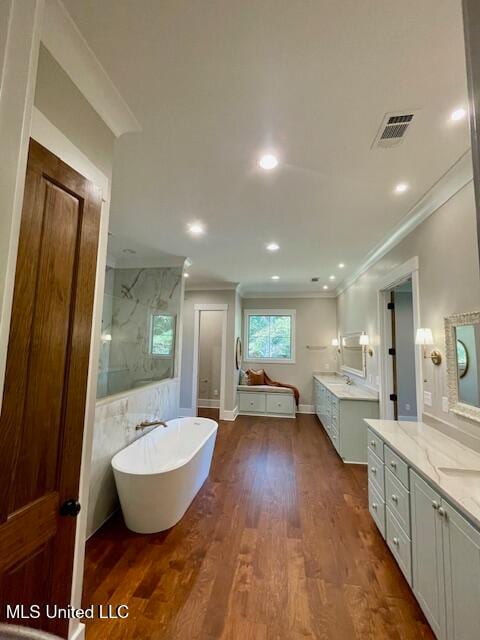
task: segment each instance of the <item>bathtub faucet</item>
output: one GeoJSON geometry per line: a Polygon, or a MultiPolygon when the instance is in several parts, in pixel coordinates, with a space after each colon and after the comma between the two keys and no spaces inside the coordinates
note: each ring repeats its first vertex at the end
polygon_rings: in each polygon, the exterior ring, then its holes
{"type": "Polygon", "coordinates": [[[138,430],[142,430],[149,427],[158,426],[162,426],[165,428],[169,427],[167,423],[163,421],[142,421],[140,424],[136,425],[135,429],[138,430]]]}

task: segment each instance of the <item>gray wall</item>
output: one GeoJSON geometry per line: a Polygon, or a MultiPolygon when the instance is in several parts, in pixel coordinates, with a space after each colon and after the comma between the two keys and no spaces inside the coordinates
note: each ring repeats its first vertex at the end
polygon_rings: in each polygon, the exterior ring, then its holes
{"type": "Polygon", "coordinates": [[[34,104],[43,114],[53,124],[109,178],[112,174],[114,135],[83,96],[68,76],[43,45],[40,50],[37,81],[34,100],[34,104]]]}
{"type": "Polygon", "coordinates": [[[236,387],[238,379],[238,374],[235,367],[235,344],[236,338],[239,334],[239,320],[238,316],[241,303],[238,293],[234,290],[220,290],[216,291],[189,291],[185,292],[183,311],[183,325],[180,408],[192,411],[192,391],[193,381],[192,377],[193,359],[194,325],[194,310],[195,304],[228,304],[227,321],[227,350],[225,380],[225,410],[233,412],[236,406],[236,387]]]}
{"type": "Polygon", "coordinates": [[[199,353],[198,376],[198,398],[201,399],[219,401],[221,380],[221,358],[222,336],[222,324],[223,314],[219,311],[203,311],[200,315],[199,353]]]}
{"type": "Polygon", "coordinates": [[[312,374],[317,371],[335,370],[337,366],[336,350],[331,345],[331,341],[336,335],[336,302],[334,298],[268,298],[262,299],[248,298],[243,300],[243,309],[296,309],[296,360],[294,364],[283,363],[279,364],[243,362],[243,368],[264,368],[271,378],[279,381],[297,386],[300,391],[300,404],[313,405],[313,389],[312,374]],[[326,350],[307,350],[306,345],[317,346],[326,346],[326,350]]]}
{"type": "MultiPolygon", "coordinates": [[[[339,329],[341,333],[364,329],[372,336],[375,344],[378,340],[377,311],[377,282],[390,271],[415,256],[419,257],[420,305],[421,325],[432,329],[437,347],[445,354],[444,318],[452,314],[480,309],[480,280],[478,256],[476,218],[473,184],[469,183],[366,272],[352,285],[338,297],[337,304],[339,329]]],[[[447,377],[445,356],[440,367],[436,367],[428,360],[423,362],[424,389],[432,393],[433,407],[426,407],[429,415],[446,421],[470,435],[480,438],[480,427],[476,424],[442,412],[442,397],[447,395],[447,377]]],[[[378,374],[378,353],[376,348],[374,358],[367,358],[367,380],[375,385],[378,374]]]]}
{"type": "Polygon", "coordinates": [[[397,383],[398,411],[399,417],[413,417],[417,416],[416,397],[415,358],[414,333],[412,292],[401,292],[395,291],[395,298],[396,351],[397,371],[397,383]]]}

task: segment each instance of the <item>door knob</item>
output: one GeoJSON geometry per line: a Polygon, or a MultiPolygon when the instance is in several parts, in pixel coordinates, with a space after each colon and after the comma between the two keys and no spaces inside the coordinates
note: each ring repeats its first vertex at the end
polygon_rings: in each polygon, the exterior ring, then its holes
{"type": "Polygon", "coordinates": [[[77,500],[73,499],[69,499],[62,504],[60,508],[60,516],[67,516],[76,517],[79,513],[81,509],[81,505],[77,500]]]}

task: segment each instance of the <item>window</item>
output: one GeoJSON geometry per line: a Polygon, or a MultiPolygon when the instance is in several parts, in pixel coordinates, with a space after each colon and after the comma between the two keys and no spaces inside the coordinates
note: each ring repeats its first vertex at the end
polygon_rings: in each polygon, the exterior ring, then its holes
{"type": "Polygon", "coordinates": [[[295,359],[295,310],[250,310],[245,312],[245,322],[246,360],[255,362],[293,363],[295,359]]]}
{"type": "Polygon", "coordinates": [[[175,334],[175,316],[166,314],[152,314],[151,331],[150,352],[153,356],[169,358],[173,357],[174,352],[175,334]]]}

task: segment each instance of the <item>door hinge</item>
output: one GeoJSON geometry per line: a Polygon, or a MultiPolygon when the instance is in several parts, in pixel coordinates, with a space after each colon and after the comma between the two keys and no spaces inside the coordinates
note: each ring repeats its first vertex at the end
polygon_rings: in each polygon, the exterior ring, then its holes
{"type": "Polygon", "coordinates": [[[395,304],[393,302],[389,302],[387,305],[387,309],[393,311],[395,308],[395,304]]]}
{"type": "Polygon", "coordinates": [[[394,394],[390,394],[389,399],[390,397],[390,400],[394,402],[397,401],[397,394],[393,393],[394,394]]]}
{"type": "Polygon", "coordinates": [[[388,354],[392,356],[395,356],[396,354],[396,349],[392,347],[388,349],[388,354]]]}

